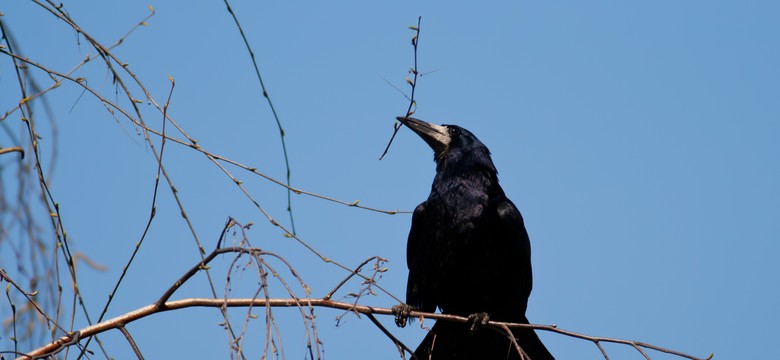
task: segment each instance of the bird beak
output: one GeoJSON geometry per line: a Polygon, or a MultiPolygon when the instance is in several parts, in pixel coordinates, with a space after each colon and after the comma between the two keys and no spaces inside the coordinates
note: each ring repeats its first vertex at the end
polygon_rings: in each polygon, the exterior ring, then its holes
{"type": "Polygon", "coordinates": [[[433,124],[410,117],[397,117],[398,120],[418,135],[434,150],[435,156],[437,159],[448,147],[451,140],[447,127],[433,124]]]}

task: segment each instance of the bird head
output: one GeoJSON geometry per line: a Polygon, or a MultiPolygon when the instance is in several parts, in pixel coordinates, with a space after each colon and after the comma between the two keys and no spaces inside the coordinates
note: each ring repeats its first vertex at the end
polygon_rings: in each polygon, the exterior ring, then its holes
{"type": "Polygon", "coordinates": [[[469,131],[457,125],[436,125],[417,119],[409,117],[397,117],[397,120],[413,131],[425,141],[434,150],[434,158],[438,162],[448,154],[455,152],[466,152],[476,149],[483,149],[489,154],[486,146],[479,141],[476,136],[469,131]]]}

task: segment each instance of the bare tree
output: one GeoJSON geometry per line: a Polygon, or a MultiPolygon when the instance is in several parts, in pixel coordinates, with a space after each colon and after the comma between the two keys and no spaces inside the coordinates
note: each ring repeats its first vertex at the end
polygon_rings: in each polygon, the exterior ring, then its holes
{"type": "MultiPolygon", "coordinates": [[[[283,126],[238,18],[227,0],[223,1],[247,50],[258,85],[278,129],[286,172],[284,179],[277,179],[255,166],[243,164],[201,145],[168,110],[175,103],[176,83],[172,76],[164,99],[155,96],[117,50],[156,14],[153,8],[121,36],[106,44],[80,26],[64,5],[50,1],[32,0],[31,4],[50,21],[58,22],[74,34],[74,46],[87,49],[88,55],[75,64],[44,63],[26,55],[24,50],[40,46],[33,42],[18,42],[1,16],[0,21],[3,80],[16,80],[16,98],[2,98],[0,121],[4,135],[0,139],[0,247],[0,281],[8,283],[3,310],[3,328],[14,348],[1,350],[0,356],[24,358],[79,357],[98,351],[107,358],[116,351],[101,344],[100,336],[111,330],[119,330],[139,360],[145,355],[127,326],[138,319],[192,307],[212,307],[221,314],[230,358],[257,357],[247,349],[248,331],[254,319],[261,318],[262,345],[259,351],[261,357],[284,357],[283,332],[276,308],[293,308],[305,339],[307,358],[323,358],[325,339],[319,335],[315,308],[323,307],[343,310],[337,318],[366,316],[398,350],[401,359],[411,354],[410,348],[380,323],[374,315],[393,315],[389,307],[403,301],[381,285],[386,260],[376,255],[353,267],[335,260],[295,232],[292,195],[308,197],[348,207],[390,215],[405,212],[364,206],[357,201],[342,200],[291,186],[290,164],[283,126]],[[100,271],[104,267],[68,235],[68,218],[51,186],[58,154],[59,129],[57,114],[48,105],[64,85],[77,89],[104,109],[118,124],[136,132],[152,155],[155,171],[146,223],[132,249],[119,260],[123,270],[104,304],[83,297],[84,283],[79,281],[77,267],[79,263],[100,271]],[[285,254],[268,251],[253,245],[248,232],[252,224],[242,224],[230,217],[218,238],[201,236],[175,183],[166,155],[171,145],[199,155],[207,162],[207,169],[227,178],[271,225],[326,264],[342,271],[342,275],[331,278],[332,291],[316,295],[285,254]],[[163,191],[170,195],[187,228],[198,259],[152,303],[109,319],[107,315],[128,274],[140,267],[137,259],[158,216],[158,194],[163,191]],[[243,177],[260,178],[287,195],[287,221],[279,221],[244,182],[243,177]],[[172,300],[173,296],[196,276],[205,278],[209,288],[201,297],[172,300]],[[249,297],[234,297],[235,277],[251,274],[255,284],[249,297]],[[110,86],[101,86],[87,66],[97,66],[110,80],[110,86]],[[385,307],[366,306],[365,299],[380,293],[388,301],[385,307]],[[218,276],[212,267],[215,259],[225,258],[226,264],[218,276]],[[229,308],[241,308],[241,316],[230,315],[229,308]],[[82,317],[89,326],[78,328],[76,324],[82,317]],[[333,301],[335,295],[352,301],[333,301]]],[[[641,342],[579,334],[549,325],[531,325],[491,322],[487,325],[511,336],[510,327],[528,327],[593,342],[606,359],[610,359],[602,343],[617,343],[632,347],[649,360],[648,349],[691,359],[701,358],[641,342]]],[[[419,75],[417,56],[420,20],[413,30],[414,65],[407,80],[411,92],[407,116],[416,108],[414,93],[419,75]]],[[[467,322],[468,318],[413,311],[410,316],[441,321],[467,322]]],[[[177,276],[172,268],[169,275],[177,276]]]]}

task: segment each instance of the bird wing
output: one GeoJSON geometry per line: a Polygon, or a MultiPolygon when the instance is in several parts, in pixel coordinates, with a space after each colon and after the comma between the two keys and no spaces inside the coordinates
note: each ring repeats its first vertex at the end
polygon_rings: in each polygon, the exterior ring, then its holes
{"type": "Polygon", "coordinates": [[[498,227],[498,237],[502,243],[501,248],[505,249],[504,257],[501,261],[501,269],[510,281],[506,285],[510,291],[508,298],[523,302],[515,306],[522,306],[522,314],[524,314],[528,298],[531,292],[532,286],[531,251],[530,242],[521,213],[513,203],[505,197],[501,197],[497,205],[497,211],[499,220],[498,227]]]}
{"type": "Polygon", "coordinates": [[[411,226],[407,242],[407,265],[410,270],[414,267],[414,261],[417,251],[416,251],[423,236],[423,232],[425,213],[425,201],[416,207],[413,213],[411,226]]]}
{"type": "Polygon", "coordinates": [[[426,210],[425,201],[416,207],[413,214],[411,227],[408,238],[407,245],[407,264],[409,271],[406,300],[407,304],[424,311],[431,312],[435,311],[436,305],[432,298],[430,293],[426,294],[423,292],[431,286],[427,281],[430,274],[430,260],[425,258],[430,254],[425,254],[426,250],[430,250],[430,243],[426,248],[426,243],[431,239],[427,239],[425,214],[426,210]]]}

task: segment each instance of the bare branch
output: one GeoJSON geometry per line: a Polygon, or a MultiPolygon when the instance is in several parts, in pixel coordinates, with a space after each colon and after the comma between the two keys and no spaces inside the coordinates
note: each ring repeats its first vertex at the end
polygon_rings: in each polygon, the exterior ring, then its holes
{"type": "MultiPolygon", "coordinates": [[[[253,298],[218,299],[204,298],[189,298],[167,302],[160,306],[156,303],[138,309],[77,331],[70,335],[62,337],[56,341],[34,350],[27,354],[27,358],[44,356],[59,349],[66,344],[71,344],[75,336],[85,338],[107,331],[157,313],[193,307],[245,307],[249,306],[262,307],[268,306],[275,307],[297,307],[302,305],[355,311],[362,314],[385,315],[394,316],[392,309],[367,306],[316,298],[275,298],[271,299],[253,298]]],[[[487,325],[502,328],[526,328],[553,332],[571,337],[594,341],[622,344],[664,352],[691,360],[705,360],[710,358],[702,358],[678,352],[641,342],[601,337],[595,337],[560,329],[553,325],[524,324],[489,321],[487,325]]],[[[416,311],[411,311],[411,316],[437,320],[464,323],[469,321],[468,317],[416,311]]]]}

